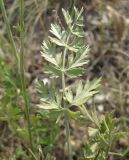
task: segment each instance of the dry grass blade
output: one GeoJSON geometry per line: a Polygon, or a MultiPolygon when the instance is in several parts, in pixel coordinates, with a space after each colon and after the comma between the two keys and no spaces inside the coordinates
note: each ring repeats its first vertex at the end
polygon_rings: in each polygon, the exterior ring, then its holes
{"type": "Polygon", "coordinates": [[[114,26],[116,30],[116,34],[118,39],[121,40],[125,34],[124,34],[128,28],[126,27],[129,27],[129,19],[128,19],[122,15],[116,10],[112,7],[108,5],[107,7],[109,18],[111,19],[112,23],[114,26]]]}

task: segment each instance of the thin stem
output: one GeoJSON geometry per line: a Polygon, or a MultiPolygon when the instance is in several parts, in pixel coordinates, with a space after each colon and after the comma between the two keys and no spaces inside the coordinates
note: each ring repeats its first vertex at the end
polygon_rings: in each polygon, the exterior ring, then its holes
{"type": "Polygon", "coordinates": [[[99,156],[100,152],[100,148],[97,154],[94,159],[95,160],[97,160],[99,156]]]}
{"type": "MultiPolygon", "coordinates": [[[[70,133],[69,120],[67,115],[67,111],[65,109],[65,123],[66,133],[66,137],[68,148],[68,152],[69,160],[72,160],[72,154],[71,143],[71,139],[70,141],[71,137],[70,139],[70,133]]],[[[63,72],[62,75],[62,81],[63,95],[62,101],[63,101],[63,108],[66,108],[64,101],[64,99],[63,99],[65,94],[65,76],[63,72]]]]}
{"type": "Polygon", "coordinates": [[[71,143],[70,130],[69,122],[68,117],[66,112],[65,115],[65,122],[66,132],[66,136],[68,148],[68,154],[69,158],[68,156],[69,160],[72,160],[72,150],[71,143]]]}
{"type": "Polygon", "coordinates": [[[109,155],[112,155],[122,157],[123,155],[121,153],[109,152],[109,155]]]}
{"type": "MultiPolygon", "coordinates": [[[[70,132],[69,119],[67,115],[67,111],[65,111],[65,121],[66,135],[67,142],[68,148],[68,152],[69,160],[72,160],[72,150],[71,143],[70,132]]],[[[65,91],[65,74],[64,72],[65,68],[66,58],[67,50],[69,50],[65,47],[63,55],[63,58],[62,71],[63,69],[62,74],[62,87],[63,91],[62,98],[63,104],[63,108],[66,108],[64,101],[65,91]]],[[[66,41],[66,46],[69,42],[69,41],[71,34],[71,32],[68,27],[68,35],[66,41]]],[[[76,0],[72,1],[74,2],[72,6],[72,13],[70,14],[73,14],[74,8],[74,6],[76,2],[76,0]]],[[[74,22],[72,27],[73,28],[75,23],[74,22]]]]}
{"type": "Polygon", "coordinates": [[[20,74],[22,89],[23,98],[25,103],[25,115],[27,123],[27,124],[29,139],[30,148],[33,152],[33,145],[32,141],[31,128],[30,120],[29,111],[30,105],[28,97],[25,83],[24,68],[24,27],[25,29],[24,22],[24,0],[20,0],[20,47],[21,45],[20,52],[20,63],[19,68],[20,66],[19,70],[20,68],[20,74]]]}
{"type": "Polygon", "coordinates": [[[109,130],[109,135],[108,139],[109,141],[108,146],[106,152],[106,160],[108,160],[109,156],[109,154],[111,146],[111,132],[109,130]]]}
{"type": "Polygon", "coordinates": [[[7,15],[5,7],[3,0],[0,0],[0,5],[3,17],[4,21],[6,25],[7,30],[7,34],[12,47],[13,53],[16,59],[17,63],[19,62],[18,59],[17,51],[15,43],[13,37],[10,26],[9,21],[7,17],[7,15]]]}
{"type": "MultiPolygon", "coordinates": [[[[65,123],[66,133],[66,137],[68,148],[68,152],[69,160],[72,160],[72,153],[71,142],[70,138],[71,140],[70,136],[70,132],[69,121],[67,114],[67,112],[65,109],[65,123]]],[[[64,49],[63,58],[63,62],[62,69],[63,67],[62,76],[62,87],[63,91],[62,98],[63,104],[63,108],[66,108],[64,100],[65,92],[65,72],[64,74],[65,64],[66,60],[67,48],[64,49]]],[[[66,44],[68,44],[70,37],[70,31],[66,40],[66,44]]]]}
{"type": "Polygon", "coordinates": [[[71,13],[71,16],[75,15],[74,14],[74,8],[76,4],[76,1],[78,0],[72,0],[72,4],[70,9],[71,13]]]}
{"type": "Polygon", "coordinates": [[[32,156],[34,160],[38,160],[38,159],[32,151],[32,150],[28,148],[28,150],[32,156]]]}

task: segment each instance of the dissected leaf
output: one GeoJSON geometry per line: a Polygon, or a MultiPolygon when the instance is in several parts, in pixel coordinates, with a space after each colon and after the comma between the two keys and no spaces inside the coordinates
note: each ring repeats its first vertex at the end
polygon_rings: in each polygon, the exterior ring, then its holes
{"type": "Polygon", "coordinates": [[[66,92],[65,93],[66,98],[68,101],[68,102],[72,104],[73,100],[73,94],[71,88],[68,88],[66,92]]]}
{"type": "Polygon", "coordinates": [[[72,63],[70,65],[69,63],[69,68],[74,68],[83,66],[83,65],[88,63],[87,57],[88,58],[89,47],[88,46],[86,47],[80,48],[80,49],[77,53],[75,58],[74,58],[72,63]]]}
{"type": "Polygon", "coordinates": [[[76,52],[78,51],[78,49],[74,47],[67,44],[65,44],[67,43],[61,40],[56,39],[58,38],[50,37],[49,35],[49,38],[51,42],[56,44],[57,46],[64,47],[71,51],[76,52]]]}
{"type": "Polygon", "coordinates": [[[56,66],[57,67],[58,67],[58,63],[55,58],[56,52],[56,50],[55,45],[54,45],[48,41],[44,41],[42,47],[42,49],[41,54],[44,59],[50,63],[56,66]]]}
{"type": "Polygon", "coordinates": [[[63,41],[56,39],[58,38],[51,37],[49,36],[50,41],[53,43],[54,43],[59,46],[65,46],[64,42],[61,42],[63,41]]]}
{"type": "Polygon", "coordinates": [[[52,102],[48,102],[48,103],[47,105],[46,101],[42,101],[42,98],[41,100],[41,105],[40,103],[38,106],[38,107],[44,109],[48,110],[55,109],[59,109],[59,107],[56,103],[52,102]],[[42,102],[46,102],[44,103],[42,103],[42,102]]]}
{"type": "Polygon", "coordinates": [[[49,73],[51,77],[55,77],[56,78],[60,77],[62,72],[61,71],[60,69],[51,65],[47,66],[46,67],[46,71],[45,71],[48,75],[49,73]]]}
{"type": "Polygon", "coordinates": [[[82,7],[80,11],[75,7],[74,8],[75,14],[76,22],[78,22],[78,20],[84,18],[81,16],[84,10],[83,7],[82,7]]]}
{"type": "Polygon", "coordinates": [[[46,53],[41,52],[41,54],[44,58],[44,59],[50,63],[55,64],[53,65],[58,66],[58,64],[55,59],[55,58],[52,57],[52,55],[44,54],[46,53]]]}
{"type": "Polygon", "coordinates": [[[96,136],[97,132],[98,134],[98,129],[90,127],[88,127],[88,130],[89,136],[93,137],[96,136]]]}
{"type": "Polygon", "coordinates": [[[66,24],[70,27],[72,23],[72,19],[68,11],[67,11],[63,9],[62,8],[62,13],[63,13],[66,24]]]}
{"type": "Polygon", "coordinates": [[[72,101],[71,96],[71,92],[69,88],[66,93],[66,97],[70,104],[71,103],[73,105],[80,106],[87,102],[87,100],[89,100],[92,96],[98,92],[98,89],[100,85],[100,79],[96,80],[94,80],[90,82],[91,81],[87,81],[85,85],[83,85],[81,81],[79,83],[76,89],[76,94],[74,98],[73,99],[72,101]]]}
{"type": "MultiPolygon", "coordinates": [[[[88,99],[89,101],[89,97],[90,98],[95,94],[98,92],[98,88],[100,85],[100,79],[96,80],[94,80],[90,82],[86,82],[85,86],[84,87],[80,93],[78,95],[76,92],[76,96],[74,98],[73,104],[79,106],[87,102],[88,99]]],[[[77,86],[77,90],[80,90],[78,88],[77,86]]]]}
{"type": "Polygon", "coordinates": [[[62,98],[61,96],[55,89],[51,88],[50,87],[48,84],[40,83],[38,84],[40,93],[42,93],[42,98],[40,99],[41,103],[37,105],[39,106],[38,107],[43,109],[50,110],[57,110],[61,109],[61,104],[62,98]]]}
{"type": "Polygon", "coordinates": [[[81,76],[83,72],[83,69],[78,67],[79,68],[70,68],[66,70],[66,74],[70,77],[74,77],[81,76]]]}
{"type": "Polygon", "coordinates": [[[62,35],[60,26],[56,24],[51,24],[51,30],[50,31],[56,38],[61,39],[62,35]]]}

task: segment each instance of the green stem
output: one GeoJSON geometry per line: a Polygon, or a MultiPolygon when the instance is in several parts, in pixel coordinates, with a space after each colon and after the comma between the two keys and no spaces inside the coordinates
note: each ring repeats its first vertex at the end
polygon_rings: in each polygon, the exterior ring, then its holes
{"type": "Polygon", "coordinates": [[[71,143],[70,130],[69,122],[68,117],[66,112],[65,114],[65,122],[66,132],[66,136],[68,148],[68,156],[69,160],[72,160],[72,150],[71,143]]]}
{"type": "MultiPolygon", "coordinates": [[[[72,150],[71,143],[70,132],[69,119],[67,115],[67,110],[65,112],[65,121],[66,135],[67,142],[68,148],[68,152],[69,160],[72,160],[72,150]]],[[[64,104],[65,89],[65,72],[64,74],[65,70],[66,57],[67,51],[68,49],[65,47],[63,55],[63,59],[62,70],[62,85],[63,93],[62,95],[63,99],[62,97],[63,104],[63,108],[65,108],[66,110],[65,102],[64,104]]],[[[68,35],[66,41],[66,46],[69,42],[69,41],[71,34],[71,32],[68,27],[68,35]]],[[[76,0],[72,1],[74,2],[72,6],[72,13],[70,14],[73,14],[74,10],[74,6],[76,2],[76,0]]],[[[72,24],[74,25],[70,28],[73,28],[75,23],[72,24]]]]}
{"type": "Polygon", "coordinates": [[[25,29],[24,22],[24,0],[20,0],[20,47],[21,45],[20,52],[20,64],[19,66],[20,74],[22,89],[22,93],[25,104],[25,115],[27,123],[28,132],[29,138],[30,149],[33,151],[32,135],[31,132],[30,116],[30,112],[29,111],[30,105],[28,97],[25,83],[24,68],[24,27],[25,29]]]}
{"type": "MultiPolygon", "coordinates": [[[[68,148],[68,152],[69,160],[72,160],[72,155],[71,142],[70,138],[71,139],[70,137],[70,133],[69,120],[67,115],[67,111],[65,109],[65,115],[64,113],[65,117],[65,121],[66,135],[67,144],[68,148]]],[[[62,81],[63,95],[62,101],[63,101],[63,108],[66,108],[64,101],[64,99],[63,99],[65,94],[65,76],[63,72],[62,75],[62,81]]]]}
{"type": "Polygon", "coordinates": [[[113,155],[118,157],[122,157],[123,156],[122,153],[109,152],[109,155],[113,155]]]}
{"type": "Polygon", "coordinates": [[[29,103],[26,89],[24,73],[24,30],[23,32],[24,28],[24,0],[20,0],[20,28],[21,26],[20,35],[20,47],[21,45],[20,54],[20,61],[17,53],[17,51],[16,46],[14,41],[10,26],[5,7],[4,2],[3,0],[0,0],[0,5],[4,21],[6,25],[7,30],[7,34],[12,47],[13,53],[16,59],[17,63],[19,66],[21,82],[22,88],[22,92],[25,104],[25,114],[27,122],[28,131],[29,137],[29,141],[31,150],[33,151],[32,139],[31,132],[31,128],[29,114],[29,103]]]}
{"type": "Polygon", "coordinates": [[[97,154],[94,159],[95,160],[97,160],[99,156],[100,152],[100,148],[97,154]]]}
{"type": "Polygon", "coordinates": [[[18,58],[16,46],[14,41],[10,26],[9,21],[7,17],[7,15],[5,7],[3,0],[0,0],[0,5],[3,17],[4,21],[6,25],[7,30],[7,34],[12,47],[13,53],[16,59],[17,63],[19,63],[18,58]]]}
{"type": "Polygon", "coordinates": [[[74,8],[76,5],[76,1],[78,0],[72,0],[72,4],[70,10],[71,12],[71,16],[74,16],[74,8]]]}
{"type": "Polygon", "coordinates": [[[109,158],[109,154],[111,146],[111,134],[109,130],[109,134],[108,141],[109,141],[106,152],[106,160],[110,159],[109,158]]]}
{"type": "MultiPolygon", "coordinates": [[[[65,123],[66,133],[66,137],[68,149],[68,154],[69,160],[72,160],[72,153],[71,142],[70,138],[71,140],[70,136],[70,132],[69,119],[67,115],[67,111],[65,110],[65,123]]],[[[62,69],[63,67],[62,76],[62,83],[63,95],[62,93],[63,108],[65,108],[66,109],[65,102],[64,103],[65,89],[65,73],[64,72],[65,68],[66,56],[67,52],[67,48],[64,49],[63,58],[63,62],[62,69]]],[[[66,44],[68,44],[70,36],[70,34],[69,32],[66,42],[66,44]]]]}

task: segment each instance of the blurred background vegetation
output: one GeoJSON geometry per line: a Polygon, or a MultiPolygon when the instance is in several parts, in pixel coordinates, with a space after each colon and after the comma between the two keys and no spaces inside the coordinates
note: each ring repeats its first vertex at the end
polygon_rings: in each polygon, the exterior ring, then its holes
{"type": "MultiPolygon", "coordinates": [[[[75,5],[79,8],[84,8],[83,17],[84,15],[84,20],[85,42],[91,47],[90,62],[86,71],[86,76],[82,76],[84,80],[102,77],[100,93],[94,97],[94,99],[88,102],[87,106],[90,108],[91,104],[95,104],[97,112],[102,115],[115,109],[115,117],[119,119],[119,128],[124,132],[129,132],[129,0],[77,0],[75,5]]],[[[25,10],[25,48],[25,74],[27,86],[30,94],[31,102],[33,106],[38,103],[37,92],[35,88],[35,81],[39,79],[43,80],[47,78],[44,73],[43,61],[40,54],[41,45],[43,40],[48,36],[48,32],[50,28],[50,24],[55,22],[62,23],[65,27],[61,10],[63,8],[70,10],[72,6],[72,0],[25,0],[26,9],[25,10]]],[[[19,78],[11,82],[10,81],[7,76],[14,77],[17,69],[15,65],[15,60],[12,56],[12,50],[7,35],[7,31],[3,21],[1,11],[0,12],[0,121],[0,159],[13,159],[14,153],[21,154],[22,150],[17,149],[20,143],[19,138],[11,131],[8,121],[11,122],[11,119],[5,120],[8,118],[4,114],[8,114],[13,117],[14,110],[11,113],[10,105],[15,105],[16,98],[19,103],[22,103],[15,93],[15,89],[12,83],[19,85],[19,78]],[[3,90],[3,81],[6,87],[3,90]],[[3,108],[8,108],[4,113],[3,108]],[[2,98],[4,93],[4,99],[2,98]],[[1,105],[6,107],[1,107],[1,105]]],[[[18,28],[17,24],[18,18],[18,0],[4,0],[5,3],[11,28],[18,47],[20,41],[17,39],[18,33],[18,28]]],[[[84,128],[79,127],[74,122],[70,125],[74,133],[72,136],[72,142],[76,152],[78,155],[79,150],[82,145],[82,135],[86,137],[84,128]]],[[[129,136],[127,135],[119,139],[114,145],[114,150],[118,152],[124,151],[129,145],[129,136]]],[[[60,142],[55,150],[55,155],[61,159],[62,151],[62,142],[60,142]],[[58,152],[58,148],[60,148],[60,152],[58,152]]],[[[21,119],[19,125],[24,125],[21,119]]],[[[73,81],[69,81],[66,83],[74,83],[73,81]]],[[[129,156],[123,160],[129,159],[129,156]]],[[[16,109],[14,113],[18,112],[16,109]]],[[[17,121],[17,116],[15,120],[17,121]]]]}

